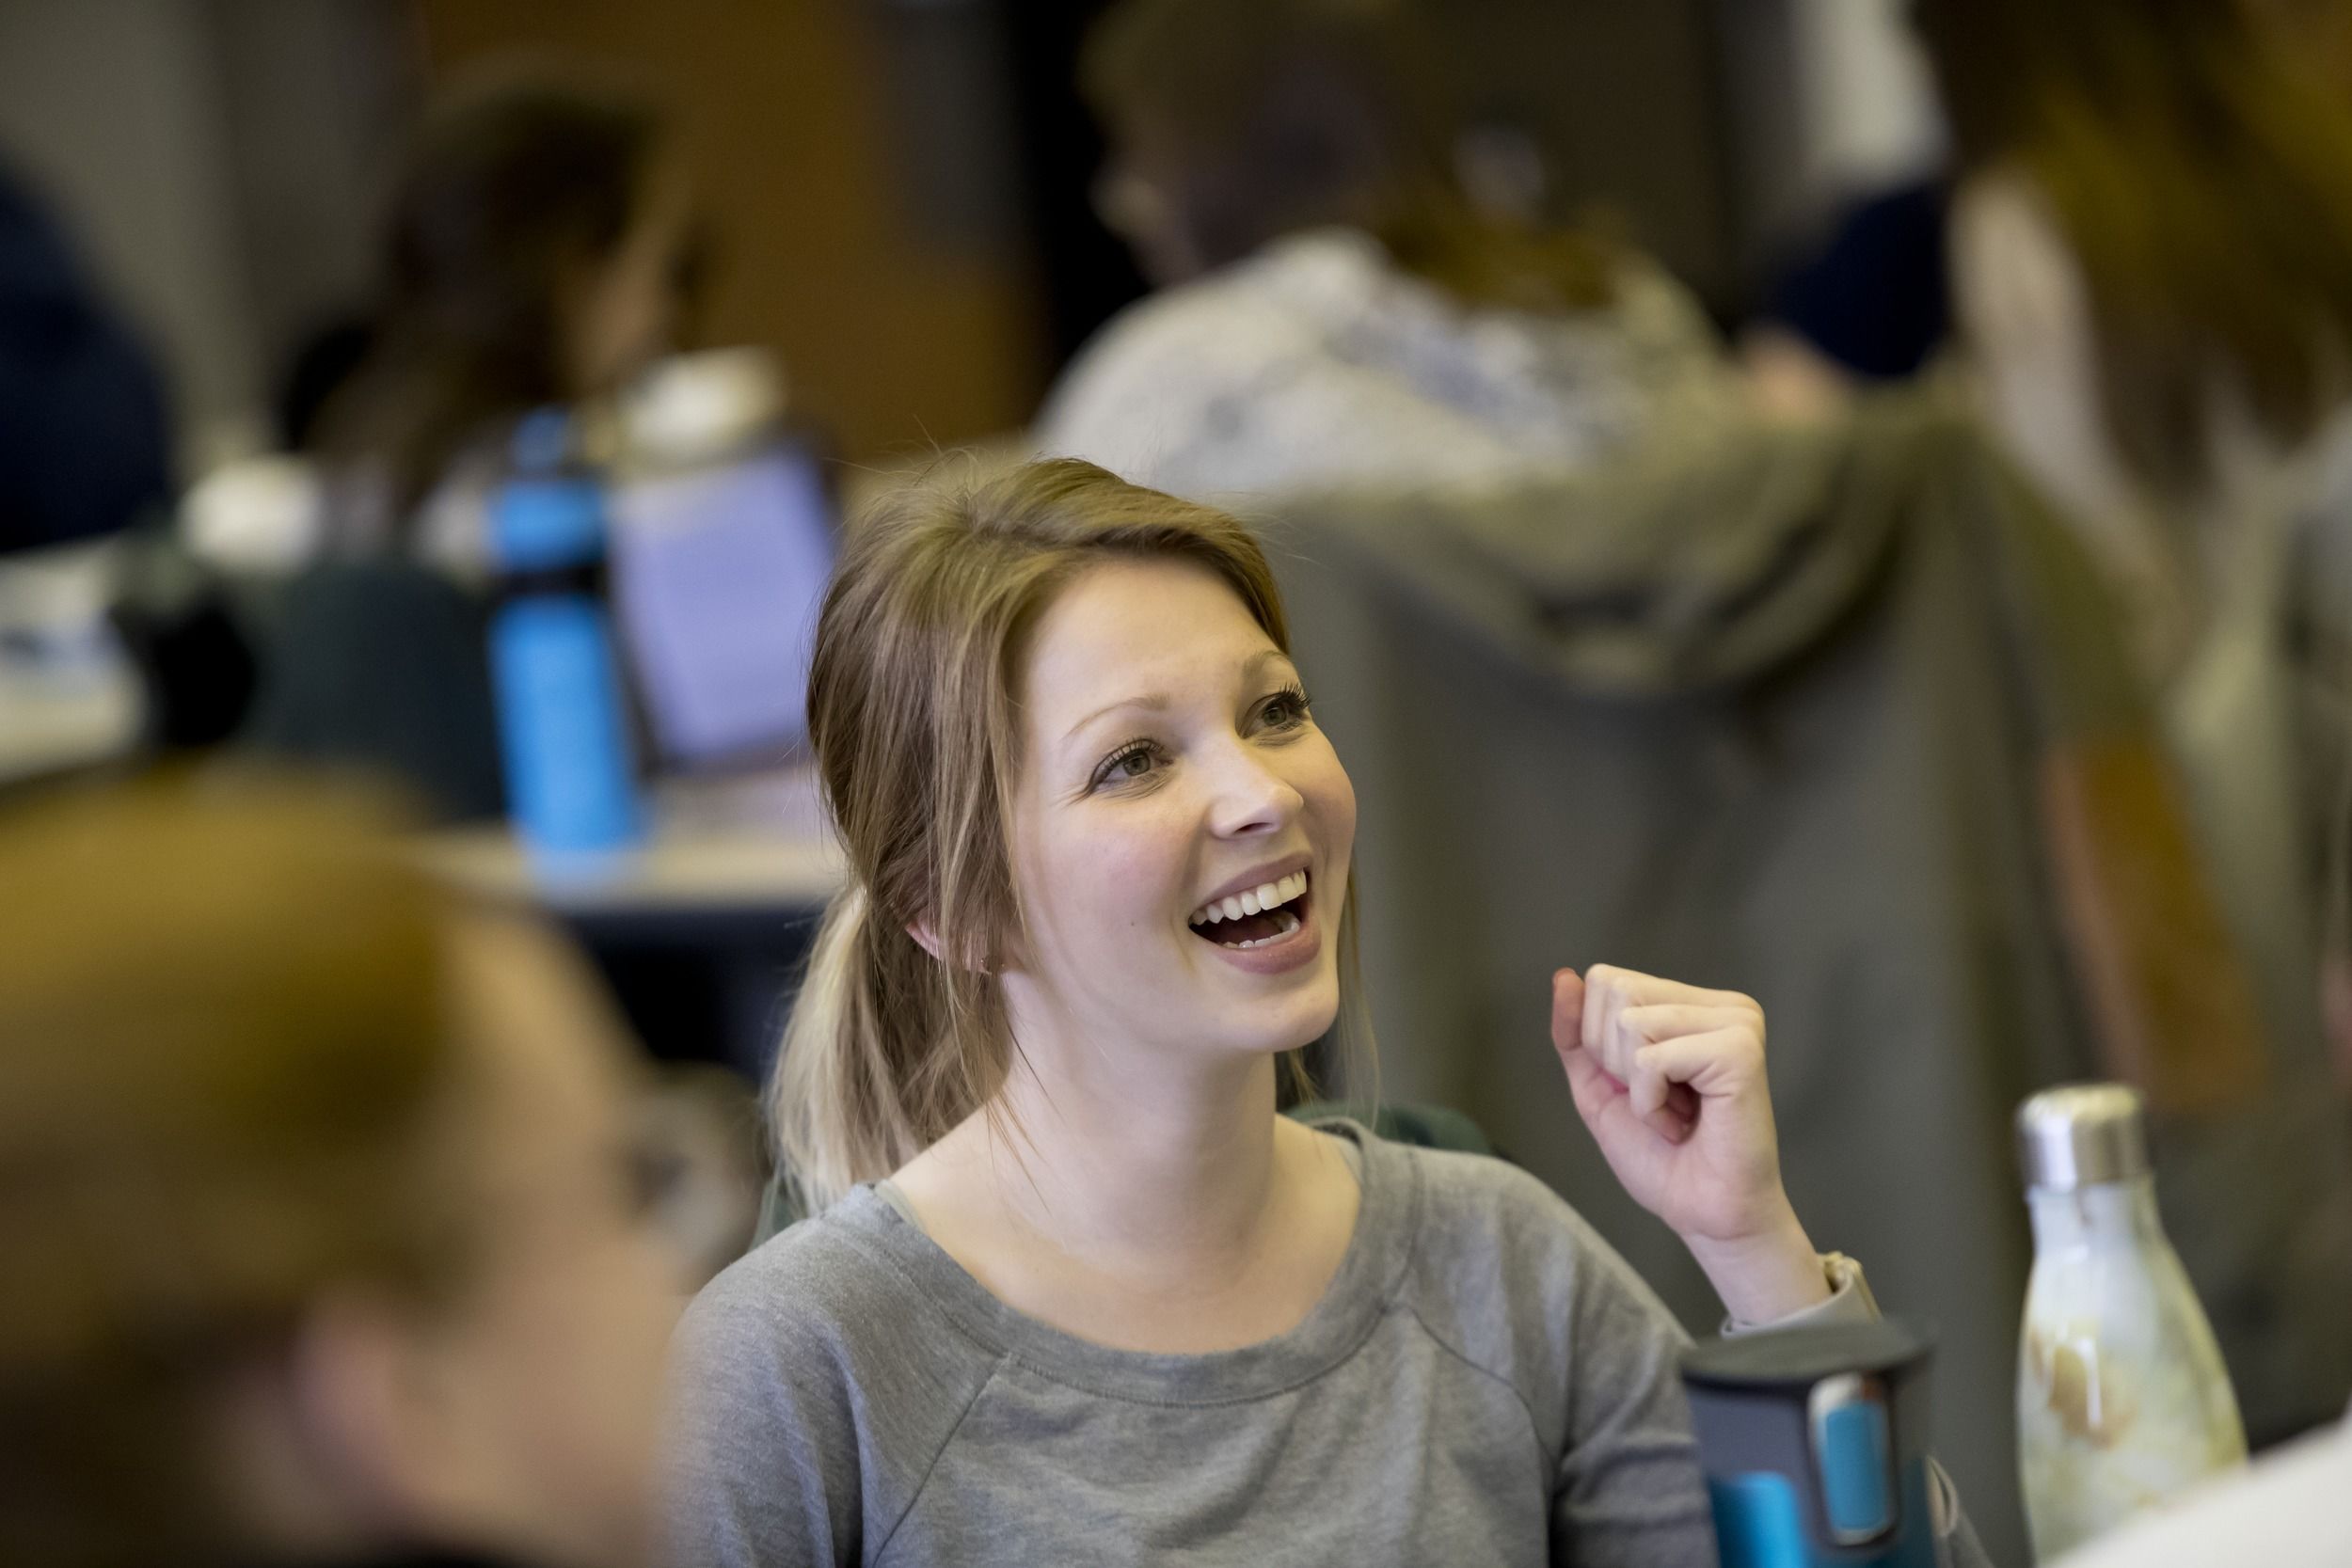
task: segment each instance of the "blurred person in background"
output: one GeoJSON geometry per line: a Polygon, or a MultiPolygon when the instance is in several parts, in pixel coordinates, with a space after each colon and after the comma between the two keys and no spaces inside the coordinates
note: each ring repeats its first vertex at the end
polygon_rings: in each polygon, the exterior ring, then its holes
{"type": "MultiPolygon", "coordinates": [[[[1929,1],[1913,11],[1933,50],[1958,136],[1957,166],[1856,198],[1839,211],[1818,246],[1793,259],[1773,283],[1742,348],[1772,394],[1843,396],[1866,386],[1906,379],[1929,369],[1950,347],[1954,310],[1951,214],[1959,178],[1978,179],[1971,204],[1984,206],[1981,176],[2016,173],[2053,146],[2040,119],[2062,98],[2075,101],[2059,115],[2081,115],[2097,103],[2112,135],[2121,118],[2136,113],[2172,122],[2151,145],[2178,153],[2182,125],[2217,115],[2222,133],[2205,150],[2217,163],[2235,163],[2277,198],[2321,169],[2329,155],[2313,152],[2260,169],[2260,134],[2248,137],[2243,103],[2233,107],[2213,90],[2228,76],[2258,75],[2290,55],[2341,82],[2352,82],[2352,8],[2339,0],[2210,0],[2177,12],[2185,29],[2164,33],[2126,7],[2094,4],[2046,28],[2039,15],[2010,8],[1980,33],[1970,32],[1962,11],[1929,1]],[[2276,58],[2249,61],[2249,45],[2276,58]]],[[[2162,157],[2178,197],[2199,176],[2162,157]]],[[[2139,179],[2123,204],[2145,199],[2153,184],[2139,179]]],[[[2214,234],[2231,231],[2227,214],[2217,210],[2214,234]]],[[[1985,264],[1985,245],[1972,246],[1971,267],[1985,264]]]]}
{"type": "Polygon", "coordinates": [[[469,566],[479,562],[478,517],[468,519],[468,492],[500,468],[505,439],[521,416],[547,405],[580,405],[609,397],[677,344],[698,263],[687,182],[659,115],[645,103],[552,78],[501,77],[461,87],[430,111],[397,181],[390,214],[384,297],[358,370],[320,414],[322,449],[354,482],[328,516],[329,542],[338,548],[399,546],[469,566]]]}
{"type": "MultiPolygon", "coordinates": [[[[127,641],[108,619],[108,604],[126,552],[121,539],[168,516],[171,500],[171,430],[165,388],[147,348],[98,289],[54,214],[13,171],[0,164],[0,779],[36,774],[102,759],[131,746],[150,719],[134,657],[145,640],[135,626],[127,641]]],[[[196,651],[183,643],[172,651],[183,659],[196,651]]]]}
{"type": "MultiPolygon", "coordinates": [[[[2090,0],[2063,8],[1920,0],[1914,9],[1947,105],[1963,175],[1952,215],[1953,281],[1973,392],[2011,455],[2059,505],[2117,592],[2242,934],[2281,997],[2312,998],[2325,923],[2339,1068],[2352,1083],[2352,995],[2339,889],[2344,887],[2347,724],[2352,722],[2352,425],[2344,421],[2352,337],[2352,127],[2344,7],[2262,0],[2090,0]]],[[[2316,999],[2272,1026],[2292,1048],[2315,1031],[2316,999]]]]}
{"type": "Polygon", "coordinates": [[[171,484],[170,424],[162,383],[147,349],[90,286],[86,271],[53,217],[13,174],[0,167],[0,555],[112,535],[168,509],[171,484]]]}
{"type": "Polygon", "coordinates": [[[1797,413],[1826,411],[1866,388],[1904,382],[1929,370],[1948,349],[1952,325],[1948,230],[1951,186],[1940,174],[1861,196],[1836,213],[1825,237],[1787,263],[1770,284],[1762,309],[1740,335],[1740,356],[1756,392],[1767,405],[1797,413]]]}
{"type": "Polygon", "coordinates": [[[2346,1215],[2326,1194],[2283,1214],[2269,1172],[2301,1174],[2313,1147],[2342,1144],[2346,1113],[2314,1057],[2323,1009],[2341,1084],[2352,1073],[2352,423],[2345,420],[2352,329],[2352,8],[2338,0],[2081,0],[2067,6],[1914,0],[1954,131],[1961,178],[1949,199],[1950,285],[1972,391],[2010,454],[2058,501],[2118,593],[2249,959],[2269,975],[2270,1095],[2300,1115],[2246,1120],[2237,1138],[2186,1120],[2158,1130],[2171,1163],[2164,1196],[2222,1338],[2256,1446],[2318,1421],[2323,1429],[2258,1458],[2254,1469],[2064,1559],[2065,1568],[2178,1568],[2230,1560],[2304,1568],[2352,1560],[2344,1489],[2352,1483],[2352,1421],[2344,1418],[2346,1215]],[[2286,1285],[2275,1303],[2245,1288],[2266,1275],[2286,1285]],[[2210,1261],[2234,1253],[2255,1266],[2216,1275],[2210,1261]]]}
{"type": "Polygon", "coordinates": [[[522,920],[464,902],[407,867],[350,805],[294,792],[150,785],[19,808],[0,836],[0,1563],[73,1568],[183,1563],[286,1564],[456,1560],[619,1566],[641,1560],[661,1356],[684,1281],[644,1223],[649,1165],[618,1027],[569,953],[522,920]]]}
{"type": "MultiPolygon", "coordinates": [[[[2286,1216],[2235,1213],[2233,1200],[2266,1187],[2256,1171],[2295,1166],[2285,1148],[2343,1148],[2352,1115],[2327,1085],[2352,1085],[2352,423],[2345,417],[2352,379],[2352,8],[2338,0],[2077,0],[2062,8],[2000,0],[1915,0],[1911,8],[1953,134],[1954,177],[1938,199],[1956,343],[1956,381],[2004,451],[2049,499],[2105,578],[2187,800],[2224,914],[2263,1002],[2263,1053],[2238,1059],[2239,1099],[2272,1096],[2311,1132],[2284,1139],[2278,1121],[2249,1120],[2233,1148],[2188,1122],[2174,1131],[2206,1168],[2169,1182],[2192,1258],[2301,1259],[2302,1300],[2343,1299],[2352,1239],[2340,1197],[2286,1216]]],[[[2302,1378],[2310,1338],[2203,1274],[2258,1443],[2333,1413],[2347,1393],[2340,1373],[2302,1378]]],[[[1847,303],[1866,313],[1887,278],[1857,279],[1847,303]]],[[[1782,393],[1807,388],[1783,356],[1773,374],[1782,393]]],[[[2240,1285],[2272,1270],[2250,1266],[2225,1271],[2240,1285]]]]}
{"type": "MultiPolygon", "coordinates": [[[[2343,252],[2352,242],[2339,205],[2324,202],[2302,215],[2318,227],[2296,236],[2304,268],[2280,268],[2295,287],[2287,298],[2249,298],[2241,307],[2258,320],[2269,314],[2277,336],[2255,385],[2286,383],[2286,440],[2299,434],[2320,455],[2293,477],[2304,494],[2285,511],[2291,558],[2283,639],[2300,688],[2308,794],[2327,835],[2327,892],[2331,921],[2327,948],[2337,1049],[2352,1066],[2352,991],[2345,911],[2352,900],[2352,863],[2344,853],[2352,824],[2347,808],[2343,696],[2352,670],[2345,640],[2352,569],[2342,550],[2352,498],[2341,413],[2313,434],[2318,406],[2343,394],[2343,252]],[[2293,313],[2299,302],[2306,313],[2299,340],[2293,313]]],[[[2252,1473],[2065,1560],[2065,1568],[2180,1568],[2217,1561],[2262,1561],[2279,1568],[2318,1568],[2352,1560],[2352,1516],[2342,1503],[2352,1479],[2352,1415],[2257,1462],[2252,1473]]],[[[2342,0],[2244,0],[2244,13],[2283,69],[2312,71],[2320,95],[2352,83],[2352,7],[2342,0]]],[[[2340,128],[2277,161],[2275,175],[2299,168],[2298,154],[2322,166],[2324,182],[2341,200],[2343,134],[2340,128]]],[[[2288,235],[2290,210],[2269,214],[2282,227],[2263,234],[2263,251],[2274,251],[2288,235]]],[[[2099,287],[2113,262],[2087,265],[2089,287],[2099,287]]],[[[2290,137],[2296,110],[2288,110],[2271,133],[2290,137]]],[[[2105,310],[2132,310],[2128,301],[2111,301],[2105,310]]]]}
{"type": "Polygon", "coordinates": [[[1083,86],[1111,145],[1097,200],[1160,292],[1112,321],[1076,358],[1048,400],[1036,434],[1042,451],[1091,459],[1137,483],[1200,499],[1382,483],[1492,482],[1585,462],[1635,442],[1656,422],[1703,410],[1721,389],[1719,343],[1696,302],[1645,257],[1595,232],[1539,227],[1472,201],[1457,175],[1459,142],[1440,47],[1405,0],[1124,0],[1096,26],[1082,59],[1083,86]]]}
{"type": "Polygon", "coordinates": [[[398,181],[390,215],[384,302],[365,335],[366,356],[338,391],[311,389],[324,478],[315,504],[291,509],[305,536],[243,551],[313,564],[288,589],[263,690],[246,738],[278,755],[392,776],[418,791],[444,819],[496,816],[505,806],[484,641],[489,577],[486,511],[517,421],[538,408],[568,407],[590,441],[612,395],[677,343],[700,263],[685,177],[653,109],[628,99],[548,77],[502,75],[458,89],[428,114],[398,181]]]}
{"type": "MultiPolygon", "coordinates": [[[[2179,968],[2242,965],[2261,1004],[2256,1035],[2205,1041],[2202,1072],[2216,1091],[2157,1118],[2168,1220],[2214,1317],[2257,1445],[2339,1415],[2347,1394],[2342,1304],[2352,1297],[2352,1227],[2344,1180],[2352,1115],[2329,1085],[2332,1033],[2338,1086],[2352,1069],[2352,939],[2346,936],[2347,721],[2352,720],[2352,429],[2344,420],[2352,341],[2352,108],[2345,101],[2344,8],[2274,0],[2079,0],[2061,8],[2007,0],[1918,0],[1911,7],[1952,127],[1956,167],[1947,222],[1960,385],[2002,449],[2047,498],[2105,580],[2183,794],[2234,955],[2208,953],[2185,929],[2144,933],[2179,948],[2179,968]]],[[[2093,823],[2131,823],[2151,796],[2119,773],[2091,771],[2071,785],[2093,823]]]]}

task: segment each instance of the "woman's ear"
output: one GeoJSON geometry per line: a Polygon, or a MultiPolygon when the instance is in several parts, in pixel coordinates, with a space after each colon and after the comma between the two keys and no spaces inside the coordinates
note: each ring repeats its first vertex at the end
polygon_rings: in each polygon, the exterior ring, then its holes
{"type": "Polygon", "coordinates": [[[990,975],[1001,974],[1017,968],[1010,946],[1000,947],[995,953],[980,959],[958,958],[948,955],[935,931],[928,921],[918,920],[908,924],[905,929],[912,940],[935,960],[950,966],[990,975]]]}
{"type": "Polygon", "coordinates": [[[317,1480],[368,1533],[398,1540],[424,1537],[467,1518],[475,1481],[465,1473],[474,1457],[456,1426],[412,1311],[362,1289],[334,1292],[308,1311],[290,1346],[286,1385],[294,1423],[317,1480]]]}

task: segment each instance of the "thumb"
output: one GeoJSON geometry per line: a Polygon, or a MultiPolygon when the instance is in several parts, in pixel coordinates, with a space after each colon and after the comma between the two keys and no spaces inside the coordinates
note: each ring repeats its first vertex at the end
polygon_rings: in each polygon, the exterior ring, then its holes
{"type": "Polygon", "coordinates": [[[1552,985],[1551,1035],[1556,1051],[1565,1056],[1579,1050],[1582,1042],[1582,1017],[1584,1009],[1585,984],[1574,969],[1562,968],[1554,973],[1552,985]]]}

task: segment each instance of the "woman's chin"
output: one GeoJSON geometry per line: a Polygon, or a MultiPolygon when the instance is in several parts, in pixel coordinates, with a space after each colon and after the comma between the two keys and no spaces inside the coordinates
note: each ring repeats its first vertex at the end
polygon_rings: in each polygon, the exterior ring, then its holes
{"type": "Polygon", "coordinates": [[[1247,1054],[1278,1055],[1310,1047],[1327,1034],[1339,1016],[1337,990],[1334,985],[1327,994],[1300,996],[1274,1004],[1262,1004],[1246,1015],[1229,1018],[1230,1028],[1220,1032],[1233,1053],[1247,1054]]]}

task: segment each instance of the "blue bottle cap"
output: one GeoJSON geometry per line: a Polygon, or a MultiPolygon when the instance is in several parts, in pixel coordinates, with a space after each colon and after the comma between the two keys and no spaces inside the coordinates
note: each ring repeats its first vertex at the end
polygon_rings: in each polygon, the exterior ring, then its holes
{"type": "Polygon", "coordinates": [[[492,505],[491,539],[494,557],[500,568],[512,573],[557,571],[594,563],[602,555],[605,543],[602,496],[597,485],[587,478],[527,478],[511,481],[499,491],[492,505]]]}
{"type": "Polygon", "coordinates": [[[557,405],[536,409],[517,421],[509,442],[509,459],[516,470],[525,473],[546,473],[561,468],[572,454],[572,420],[568,411],[557,405]]]}

